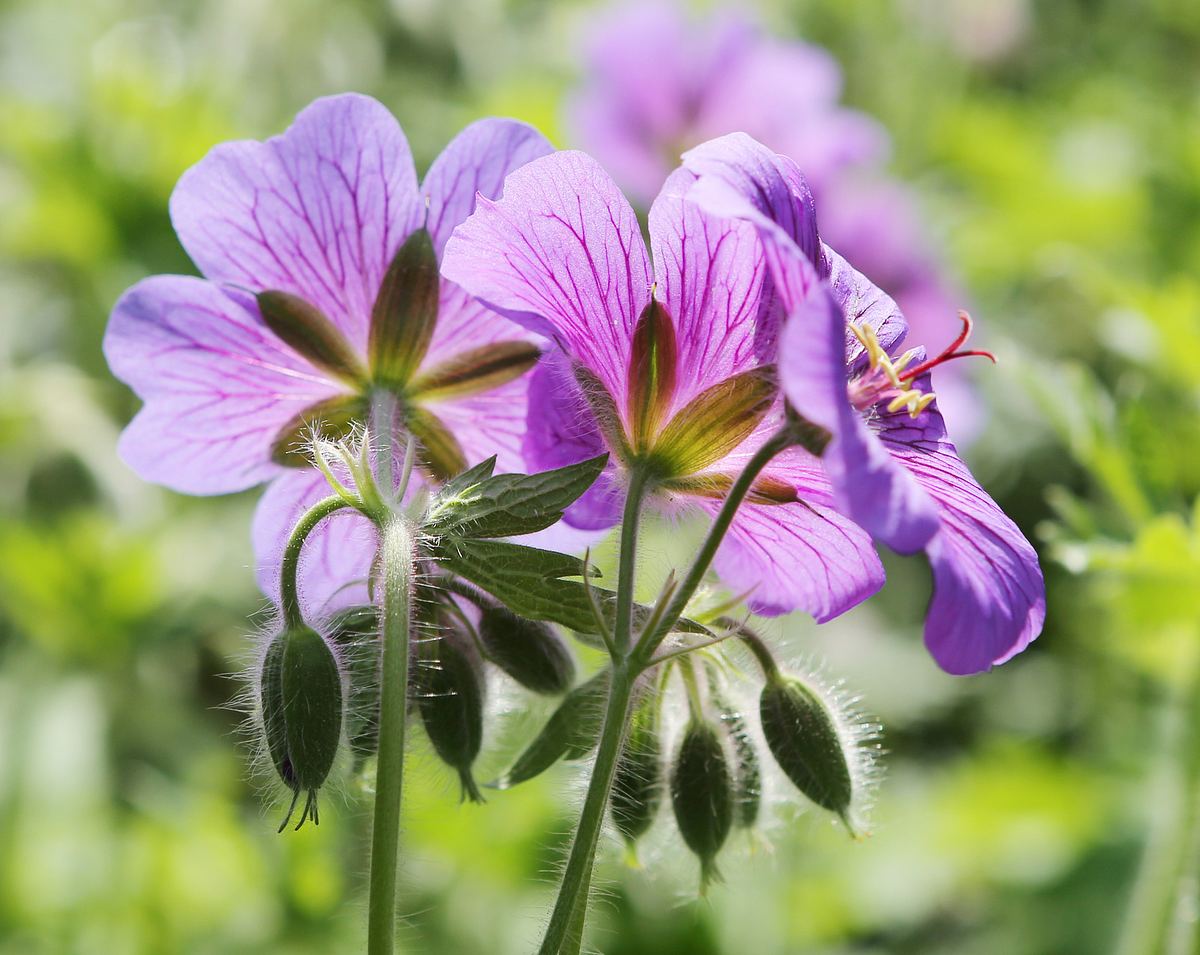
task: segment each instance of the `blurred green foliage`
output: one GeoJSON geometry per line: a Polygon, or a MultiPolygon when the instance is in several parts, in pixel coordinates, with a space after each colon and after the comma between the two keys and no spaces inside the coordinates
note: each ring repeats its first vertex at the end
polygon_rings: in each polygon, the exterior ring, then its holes
{"type": "MultiPolygon", "coordinates": [[[[724,865],[728,882],[697,904],[692,861],[670,848],[661,819],[643,871],[624,871],[614,843],[598,873],[607,887],[592,943],[604,952],[907,955],[1138,955],[1167,950],[1158,931],[1195,856],[1197,651],[1200,625],[1200,6],[1181,0],[859,0],[802,4],[770,0],[761,15],[778,32],[826,44],[846,67],[848,101],[880,117],[895,137],[894,171],[914,184],[1002,364],[978,373],[989,423],[968,454],[979,476],[1039,544],[1049,581],[1046,633],[1028,653],[992,674],[962,681],[938,673],[919,645],[926,573],[917,561],[891,561],[887,593],[823,629],[795,619],[767,628],[799,653],[826,661],[885,723],[888,767],[870,840],[853,845],[814,814],[775,810],[761,847],[738,846],[724,865]]],[[[313,96],[351,88],[377,95],[399,115],[422,165],[470,118],[496,112],[531,120],[562,144],[560,114],[589,7],[529,0],[392,0],[391,4],[215,0],[6,0],[0,17],[0,954],[356,952],[362,943],[366,782],[349,782],[318,828],[278,837],[239,729],[237,674],[253,657],[258,614],[247,528],[254,495],[189,501],[141,484],[115,459],[115,437],[137,402],[107,375],[99,347],[108,308],[124,287],[147,273],[191,270],[168,224],[167,197],[179,173],[221,139],[275,133],[313,96]]],[[[465,954],[528,951],[541,926],[578,787],[567,768],[477,806],[458,806],[452,781],[419,744],[408,797],[402,939],[408,951],[465,954]]],[[[532,722],[511,713],[499,721],[494,770],[532,722]]],[[[680,545],[660,534],[646,564],[663,570],[680,545]]]]}

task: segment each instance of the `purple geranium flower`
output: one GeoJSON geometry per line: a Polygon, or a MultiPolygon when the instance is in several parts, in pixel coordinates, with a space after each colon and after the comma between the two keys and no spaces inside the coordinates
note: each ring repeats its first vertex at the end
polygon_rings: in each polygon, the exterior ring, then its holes
{"type": "Polygon", "coordinates": [[[977,483],[951,443],[931,389],[930,371],[950,359],[983,352],[960,351],[970,327],[965,312],[963,334],[935,359],[927,361],[923,349],[897,352],[908,329],[893,302],[818,240],[812,220],[812,204],[795,164],[743,134],[732,134],[686,153],[684,168],[698,178],[685,194],[708,210],[754,224],[764,244],[779,296],[788,315],[780,346],[781,383],[791,408],[829,438],[821,458],[832,480],[838,506],[875,537],[903,554],[924,548],[934,573],[934,591],[927,618],[926,643],[938,663],[950,673],[974,673],[1009,659],[1039,635],[1045,612],[1044,584],[1036,554],[1021,532],[977,483]]]}
{"type": "MultiPolygon", "coordinates": [[[[679,3],[657,0],[624,5],[589,24],[584,83],[568,108],[568,123],[580,145],[599,159],[635,202],[647,205],[684,150],[730,132],[743,131],[797,162],[822,208],[822,235],[895,299],[910,323],[910,337],[917,342],[942,341],[954,333],[960,292],[947,277],[912,191],[880,171],[890,148],[887,135],[877,121],[839,104],[843,75],[830,53],[808,43],[774,38],[733,10],[695,21],[679,3]]],[[[942,375],[942,405],[949,408],[961,436],[974,417],[974,402],[956,368],[942,375]]]]}
{"type": "MultiPolygon", "coordinates": [[[[509,176],[500,201],[481,200],[475,213],[450,237],[442,272],[491,306],[558,343],[561,349],[543,359],[532,379],[526,455],[535,468],[559,466],[610,450],[615,464],[565,516],[569,526],[610,527],[619,519],[621,478],[630,464],[653,469],[654,505],[670,514],[689,508],[714,513],[748,455],[783,424],[782,404],[775,381],[776,337],[780,315],[760,243],[749,225],[712,217],[680,197],[691,177],[683,171],[670,178],[648,214],[654,272],[632,208],[600,166],[586,154],[565,151],[533,162],[509,176]]],[[[780,613],[800,608],[825,621],[864,599],[882,585],[882,570],[867,534],[832,508],[831,486],[816,458],[795,447],[778,458],[763,472],[715,558],[716,571],[760,613],[780,613]]]]}
{"type": "MultiPolygon", "coordinates": [[[[391,113],[365,95],[343,95],[315,101],[278,138],[221,144],[183,175],[170,200],[172,220],[181,242],[205,277],[155,276],[136,284],[117,302],[106,333],[105,352],[111,367],[146,403],[121,438],[120,454],[142,477],[191,494],[235,492],[274,477],[257,514],[255,532],[265,590],[275,591],[273,558],[301,508],[328,490],[320,474],[309,466],[305,438],[314,430],[338,438],[364,422],[372,395],[383,388],[399,397],[401,425],[418,439],[425,473],[439,478],[497,452],[501,468],[520,469],[528,375],[540,352],[536,340],[438,277],[437,261],[453,228],[473,210],[477,193],[497,196],[509,171],[553,149],[537,131],[516,121],[488,119],[469,126],[442,153],[419,186],[406,138],[391,113]]],[[[303,583],[310,601],[364,575],[373,550],[354,540],[370,531],[349,515],[334,517],[311,543],[303,583]]]]}

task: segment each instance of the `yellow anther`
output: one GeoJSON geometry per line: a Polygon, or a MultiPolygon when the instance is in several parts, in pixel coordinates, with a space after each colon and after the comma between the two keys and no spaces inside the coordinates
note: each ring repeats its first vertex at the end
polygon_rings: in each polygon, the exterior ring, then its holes
{"type": "Polygon", "coordinates": [[[875,370],[881,365],[889,362],[888,356],[880,344],[874,329],[870,326],[850,324],[850,329],[858,341],[867,352],[871,370],[875,370]]]}

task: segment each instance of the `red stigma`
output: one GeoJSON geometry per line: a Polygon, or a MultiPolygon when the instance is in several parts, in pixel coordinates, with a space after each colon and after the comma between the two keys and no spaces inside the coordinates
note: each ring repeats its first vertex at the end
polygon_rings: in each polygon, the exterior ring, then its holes
{"type": "Polygon", "coordinates": [[[951,360],[968,357],[984,357],[996,364],[997,359],[990,351],[979,349],[958,350],[966,343],[973,329],[973,322],[968,312],[960,309],[958,315],[962,325],[962,329],[958,336],[936,357],[928,360],[905,372],[899,377],[902,382],[909,383],[938,366],[951,360]]]}

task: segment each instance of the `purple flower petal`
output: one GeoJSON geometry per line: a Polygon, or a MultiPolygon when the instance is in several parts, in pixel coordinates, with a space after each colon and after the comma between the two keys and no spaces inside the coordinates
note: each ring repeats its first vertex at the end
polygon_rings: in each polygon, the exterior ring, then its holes
{"type": "Polygon", "coordinates": [[[553,152],[553,146],[540,132],[527,124],[511,119],[489,118],[473,123],[452,140],[434,162],[425,177],[420,190],[428,202],[426,225],[431,235],[436,253],[440,257],[453,230],[474,211],[477,193],[492,200],[500,196],[506,176],[530,161],[553,152]]]}
{"type": "Polygon", "coordinates": [[[256,308],[208,282],[193,277],[155,276],[138,283],[124,294],[114,308],[104,339],[104,352],[114,374],[133,388],[146,404],[120,437],[120,455],[141,477],[185,493],[215,494],[247,489],[281,470],[271,459],[272,448],[281,431],[305,409],[343,390],[267,330],[256,308]]]}
{"type": "MultiPolygon", "coordinates": [[[[907,332],[907,323],[895,301],[832,249],[826,246],[825,255],[830,267],[828,281],[834,299],[844,315],[845,322],[873,328],[883,349],[889,352],[903,341],[907,332]]],[[[860,370],[865,364],[866,356],[865,349],[847,328],[843,327],[845,362],[853,372],[860,370]]]]}
{"type": "MultiPolygon", "coordinates": [[[[949,673],[963,675],[984,671],[1011,658],[1039,635],[1045,618],[1045,589],[1037,555],[1027,539],[976,481],[949,440],[935,402],[916,421],[903,413],[880,416],[880,435],[891,454],[902,463],[938,504],[942,529],[926,546],[934,578],[934,590],[927,616],[925,638],[928,649],[940,666],[949,673]]],[[[930,384],[927,376],[917,383],[926,392],[930,384]]]]}
{"type": "MultiPolygon", "coordinates": [[[[523,449],[529,469],[536,471],[549,470],[591,458],[608,450],[590,409],[563,356],[550,354],[541,359],[529,378],[529,414],[523,449]]],[[[623,501],[616,463],[612,461],[588,491],[566,510],[563,521],[580,530],[597,530],[612,527],[620,521],[623,501]]]]}
{"type": "Polygon", "coordinates": [[[598,376],[621,407],[625,397],[625,372],[634,325],[649,299],[650,264],[635,214],[606,172],[591,158],[579,152],[560,152],[529,163],[507,177],[502,198],[496,202],[481,199],[475,213],[455,231],[446,247],[442,269],[444,276],[478,298],[539,334],[555,339],[598,376]]]}
{"type": "MultiPolygon", "coordinates": [[[[367,583],[378,546],[378,536],[374,524],[358,512],[346,509],[326,518],[309,536],[302,551],[297,580],[302,609],[308,621],[315,622],[327,618],[348,607],[371,603],[367,583]]],[[[331,493],[324,476],[314,468],[288,471],[268,486],[257,506],[251,528],[259,587],[278,606],[282,555],[293,528],[305,511],[331,493]]]]}
{"type": "Polygon", "coordinates": [[[369,316],[384,273],[399,245],[422,221],[424,210],[407,141],[393,116],[377,101],[355,93],[319,99],[300,113],[285,134],[263,142],[245,141],[221,144],[183,175],[170,200],[171,216],[180,240],[202,273],[209,279],[257,290],[277,289],[298,295],[320,309],[358,348],[365,350],[369,316]]]}
{"type": "Polygon", "coordinates": [[[845,356],[845,320],[827,287],[823,287],[789,316],[782,335],[780,351],[780,381],[789,403],[800,415],[829,432],[832,438],[821,456],[834,487],[839,508],[877,539],[901,553],[912,553],[923,547],[938,530],[938,514],[933,502],[913,477],[891,457],[848,398],[845,356]]]}
{"type": "MultiPolygon", "coordinates": [[[[800,609],[811,614],[818,623],[830,620],[869,597],[884,584],[883,568],[867,533],[829,506],[797,503],[773,505],[745,504],[738,511],[713,563],[724,584],[737,593],[750,591],[746,602],[752,611],[764,615],[778,615],[800,609]]],[[[720,501],[702,501],[701,506],[712,514],[720,508],[720,501]]]]}
{"type": "Polygon", "coordinates": [[[673,319],[678,350],[678,367],[682,369],[673,410],[683,406],[703,390],[738,373],[773,361],[779,316],[769,296],[764,300],[765,259],[753,225],[716,217],[680,197],[693,177],[685,170],[677,170],[654,203],[649,214],[649,229],[656,276],[656,296],[673,319]]]}

